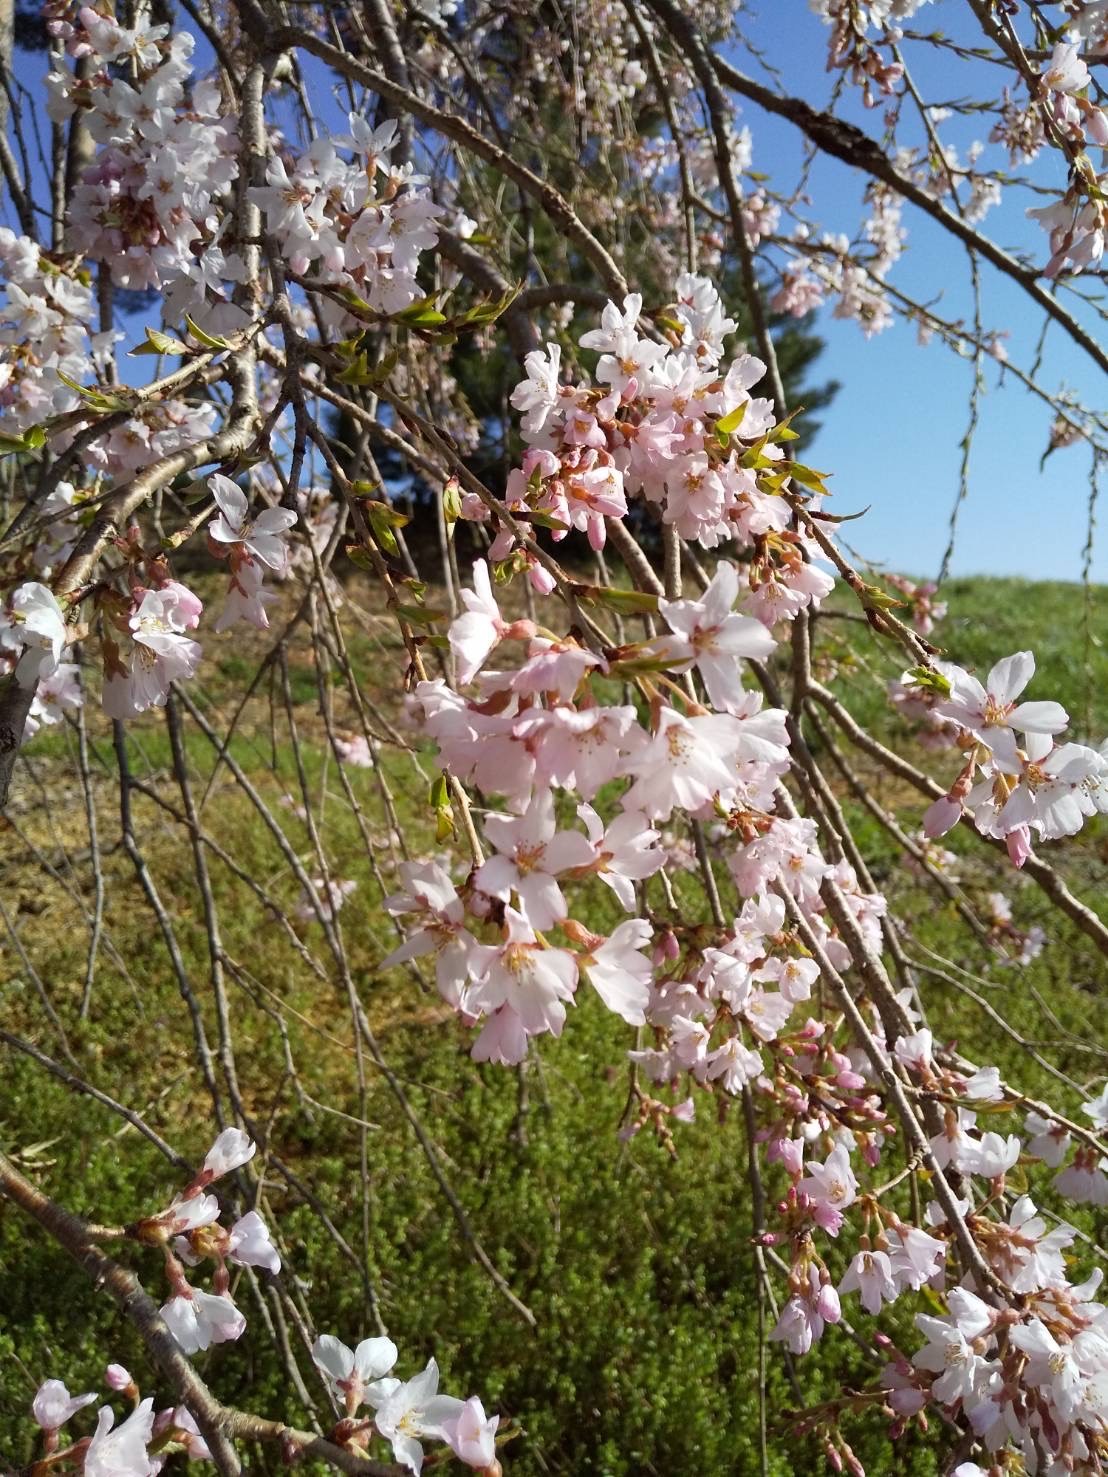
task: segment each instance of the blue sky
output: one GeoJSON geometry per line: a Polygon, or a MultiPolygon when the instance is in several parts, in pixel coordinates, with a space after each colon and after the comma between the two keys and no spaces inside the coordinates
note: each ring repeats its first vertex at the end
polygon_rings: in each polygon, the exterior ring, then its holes
{"type": "MultiPolygon", "coordinates": [[[[843,383],[810,454],[814,464],[832,473],[835,510],[852,511],[870,505],[868,517],[841,531],[863,555],[921,575],[937,573],[947,542],[950,510],[959,488],[960,442],[965,432],[974,368],[937,341],[919,348],[914,326],[901,322],[867,342],[855,324],[835,320],[823,310],[817,324],[828,345],[817,370],[843,383]]],[[[1052,413],[1010,375],[1001,378],[998,364],[986,360],[986,384],[970,461],[968,497],[961,510],[952,573],[1003,573],[1064,579],[1078,577],[1086,535],[1090,453],[1081,446],[1055,452],[1039,471],[1052,413]]],[[[834,80],[825,70],[826,30],[802,0],[762,0],[743,6],[743,26],[784,74],[787,89],[817,107],[827,106],[834,80]]],[[[929,303],[941,317],[973,319],[966,250],[924,214],[908,204],[902,220],[908,231],[907,250],[889,278],[896,287],[929,303]]],[[[982,262],[983,323],[1010,334],[1005,344],[1014,363],[1031,365],[1043,317],[1018,286],[982,262]]],[[[854,234],[863,215],[863,176],[828,158],[816,166],[809,191],[822,224],[854,234]]],[[[1041,382],[1055,390],[1065,383],[1093,408],[1105,408],[1104,375],[1080,348],[1064,343],[1062,330],[1054,325],[1047,337],[1041,382]]],[[[754,164],[785,185],[794,178],[800,155],[795,128],[748,103],[741,117],[754,134],[754,164]]],[[[1001,85],[1000,69],[961,68],[915,47],[908,55],[924,54],[915,75],[925,100],[938,102],[1001,85]]],[[[1018,190],[1015,203],[995,208],[980,227],[1010,249],[1021,249],[1045,263],[1045,233],[1022,215],[1025,205],[1039,202],[1018,190]]],[[[943,29],[954,38],[971,40],[961,0],[934,0],[914,17],[918,30],[943,29]]],[[[984,137],[985,120],[955,118],[939,129],[964,159],[969,141],[984,137]]],[[[844,99],[835,109],[876,137],[882,132],[882,109],[869,111],[844,99]]],[[[1038,179],[1064,180],[1064,165],[1046,153],[1031,173],[1038,179]]],[[[1108,531],[1093,558],[1093,578],[1108,581],[1108,531]]],[[[764,81],[753,58],[735,51],[735,64],[764,81]]],[[[1006,164],[1006,154],[993,144],[983,159],[1006,164]]]]}
{"type": "MultiPolygon", "coordinates": [[[[973,367],[937,341],[919,348],[914,326],[900,322],[868,342],[854,323],[837,321],[825,309],[816,324],[827,345],[814,377],[838,379],[842,387],[806,456],[831,476],[834,512],[871,511],[842,532],[861,556],[919,576],[937,573],[947,541],[950,511],[959,487],[960,442],[966,428],[973,367]]],[[[991,361],[985,361],[986,390],[971,455],[968,497],[961,510],[952,573],[1002,573],[1065,579],[1078,577],[1086,535],[1090,457],[1082,446],[1058,451],[1039,469],[1051,420],[1050,410],[991,361]]],[[[818,107],[828,105],[834,80],[824,68],[827,31],[802,0],[749,0],[742,8],[742,26],[771,63],[780,65],[786,89],[818,107]]],[[[972,306],[966,251],[921,212],[906,206],[907,250],[889,278],[900,289],[927,302],[943,317],[970,319],[972,306]]],[[[1011,358],[1026,367],[1033,357],[1043,317],[1017,286],[982,262],[983,322],[1006,333],[1011,358]]],[[[825,158],[812,171],[810,216],[827,229],[855,234],[864,215],[862,174],[825,158]]],[[[795,128],[750,104],[740,114],[754,136],[754,168],[770,174],[774,187],[787,193],[797,176],[802,142],[795,128]]],[[[1104,407],[1104,375],[1054,327],[1047,338],[1041,380],[1052,389],[1067,383],[1091,406],[1104,407]]],[[[962,69],[917,47],[919,87],[929,102],[1001,85],[1000,69],[962,69]]],[[[1022,213],[1032,198],[1018,191],[1016,201],[993,210],[982,227],[1005,245],[1046,261],[1045,236],[1022,213]]],[[[916,16],[915,25],[967,39],[962,0],[934,0],[916,16]]],[[[952,118],[940,131],[962,153],[987,125],[983,120],[952,118]]],[[[836,109],[877,137],[882,131],[882,109],[868,112],[847,92],[836,109]]],[[[327,94],[324,71],[309,61],[307,73],[318,113],[329,120],[341,117],[327,94]]],[[[1093,577],[1108,582],[1108,513],[1104,543],[1094,554],[1093,577]]],[[[1062,162],[1048,154],[1034,172],[1038,179],[1061,180],[1062,162]]],[[[36,88],[45,64],[41,55],[24,59],[24,80],[36,88]]],[[[733,60],[743,69],[771,83],[755,58],[736,49],[733,60]]],[[[985,160],[1006,158],[994,145],[985,160]]]]}

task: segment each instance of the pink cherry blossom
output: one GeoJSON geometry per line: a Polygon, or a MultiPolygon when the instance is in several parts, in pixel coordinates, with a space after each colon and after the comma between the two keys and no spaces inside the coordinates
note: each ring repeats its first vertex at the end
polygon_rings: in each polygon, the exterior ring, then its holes
{"type": "Polygon", "coordinates": [[[680,671],[695,666],[703,678],[712,706],[726,713],[741,704],[743,697],[739,658],[766,659],[775,647],[774,639],[762,623],[750,617],[732,613],[738,593],[738,575],[733,565],[721,560],[702,600],[659,601],[659,611],[675,636],[660,639],[658,646],[680,671]]]}
{"type": "MultiPolygon", "coordinates": [[[[542,947],[528,921],[509,906],[504,912],[508,936],[501,947],[480,945],[475,948],[474,983],[467,997],[467,1010],[491,1013],[503,1008],[516,1018],[525,1036],[549,1032],[560,1035],[565,1018],[565,1002],[573,999],[577,981],[577,965],[573,955],[564,949],[542,947]]],[[[503,1050],[510,1040],[512,1050],[520,1045],[519,1034],[505,1035],[506,1021],[502,1021],[489,1040],[495,1039],[503,1050]]],[[[473,1049],[477,1059],[485,1059],[481,1036],[473,1049]]]]}
{"type": "Polygon", "coordinates": [[[84,1477],[152,1477],[157,1468],[147,1451],[154,1430],[153,1399],[147,1398],[117,1427],[114,1414],[106,1405],[99,1410],[96,1430],[84,1455],[84,1477]]]}
{"type": "Polygon", "coordinates": [[[312,1349],[313,1361],[333,1391],[343,1402],[348,1414],[353,1415],[364,1401],[370,1388],[377,1388],[394,1366],[398,1357],[397,1346],[385,1336],[363,1340],[352,1350],[333,1335],[322,1335],[315,1340],[312,1349]]]}
{"type": "Polygon", "coordinates": [[[249,504],[246,494],[226,476],[216,473],[209,478],[209,486],[220,511],[208,527],[209,537],[218,543],[242,546],[252,558],[275,570],[283,570],[288,560],[287,542],[284,536],[297,520],[295,511],[281,507],[265,509],[251,519],[249,512],[249,504]]]}
{"type": "Polygon", "coordinates": [[[807,1176],[801,1180],[797,1189],[809,1199],[813,1216],[819,1225],[831,1235],[837,1236],[843,1222],[842,1212],[853,1202],[857,1189],[857,1182],[850,1163],[849,1150],[840,1143],[835,1146],[822,1165],[809,1163],[807,1176]]]}
{"type": "Polygon", "coordinates": [[[228,1259],[236,1264],[260,1267],[275,1275],[281,1271],[281,1258],[271,1240],[269,1229],[262,1217],[256,1211],[250,1211],[234,1223],[229,1233],[228,1259]]]}
{"type": "Polygon", "coordinates": [[[610,937],[591,949],[579,963],[588,980],[610,1009],[631,1025],[645,1024],[645,1010],[650,998],[650,985],[653,971],[650,961],[639,952],[651,946],[652,930],[649,922],[636,918],[620,923],[610,937]]]}
{"type": "Polygon", "coordinates": [[[441,1434],[456,1457],[467,1465],[481,1471],[491,1467],[496,1459],[495,1433],[499,1423],[499,1416],[486,1417],[482,1402],[476,1397],[470,1397],[456,1415],[441,1421],[441,1434]]]}
{"type": "Polygon", "coordinates": [[[58,1430],[78,1411],[96,1399],[95,1392],[72,1397],[64,1383],[55,1379],[48,1379],[40,1386],[35,1396],[32,1407],[34,1417],[39,1426],[49,1432],[58,1430]]]}
{"type": "Polygon", "coordinates": [[[524,817],[515,818],[491,815],[485,819],[485,832],[499,854],[486,861],[475,874],[474,885],[492,896],[507,902],[514,891],[519,901],[519,911],[533,929],[543,932],[568,915],[566,902],[557,880],[559,874],[591,864],[596,853],[587,838],[578,832],[557,830],[552,796],[547,792],[535,798],[524,817]]]}
{"type": "Polygon", "coordinates": [[[378,1431],[391,1444],[394,1458],[419,1477],[424,1457],[421,1440],[429,1437],[443,1439],[445,1424],[459,1422],[463,1411],[463,1401],[438,1394],[438,1365],[432,1358],[425,1370],[410,1380],[403,1383],[394,1379],[383,1380],[367,1389],[367,1398],[374,1407],[374,1420],[378,1431]]]}
{"type": "Polygon", "coordinates": [[[189,1355],[205,1350],[214,1344],[238,1339],[245,1330],[246,1320],[227,1294],[211,1294],[201,1290],[191,1288],[169,1300],[160,1310],[161,1315],[183,1352],[189,1355]]]}

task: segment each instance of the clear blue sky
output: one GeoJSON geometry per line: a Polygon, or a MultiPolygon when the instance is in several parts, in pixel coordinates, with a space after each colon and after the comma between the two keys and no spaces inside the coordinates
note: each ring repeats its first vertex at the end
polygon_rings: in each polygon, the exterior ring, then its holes
{"type": "MultiPolygon", "coordinates": [[[[828,347],[817,368],[843,385],[811,450],[813,464],[832,473],[836,510],[851,511],[870,505],[869,515],[842,532],[861,553],[917,575],[936,573],[946,545],[949,514],[956,492],[974,368],[937,341],[919,348],[914,326],[901,322],[867,342],[855,324],[836,320],[825,309],[817,320],[828,347]]],[[[1078,577],[1086,533],[1090,454],[1081,446],[1055,452],[1039,471],[1051,419],[1050,410],[1008,375],[1002,383],[998,364],[986,360],[987,395],[982,396],[980,422],[971,453],[968,500],[962,507],[952,573],[1011,573],[1060,579],[1078,577]]],[[[784,75],[786,88],[818,108],[828,105],[834,80],[825,70],[826,29],[802,0],[755,0],[743,7],[742,23],[784,75]]],[[[889,277],[894,286],[929,303],[942,318],[973,320],[967,251],[929,218],[906,205],[907,251],[889,277]]],[[[1043,316],[1013,282],[982,262],[983,323],[1007,332],[1011,360],[1030,367],[1043,316]]],[[[812,213],[828,227],[854,234],[863,216],[863,176],[829,158],[816,165],[811,181],[812,213]]],[[[1055,390],[1066,383],[1092,408],[1105,408],[1103,372],[1054,325],[1047,339],[1041,382],[1055,390]]],[[[800,159],[796,130],[749,103],[741,116],[754,135],[754,168],[764,170],[788,190],[800,159]]],[[[915,74],[925,100],[938,102],[1001,85],[1001,69],[973,69],[928,58],[915,74]]],[[[1022,216],[1025,205],[1040,202],[1018,190],[1015,204],[996,207],[980,227],[1010,249],[1023,249],[1045,263],[1045,233],[1022,216]]],[[[935,0],[916,13],[914,27],[970,40],[964,0],[935,0]]],[[[969,141],[987,136],[985,119],[952,118],[939,132],[964,158],[969,141]]],[[[844,102],[836,110],[879,138],[883,112],[844,102]]],[[[1037,179],[1064,180],[1064,164],[1046,152],[1032,173],[1037,179]]],[[[1093,578],[1108,582],[1108,516],[1103,544],[1094,554],[1093,578]]],[[[767,82],[753,58],[735,52],[735,65],[767,82]]],[[[1008,163],[1005,151],[992,144],[981,162],[1008,163]]]]}
{"type": "MultiPolygon", "coordinates": [[[[842,532],[866,558],[921,576],[936,573],[946,545],[949,514],[955,497],[973,367],[937,341],[921,349],[913,326],[901,322],[868,342],[854,323],[837,321],[825,309],[816,324],[827,345],[814,377],[838,379],[842,387],[807,455],[813,464],[832,474],[833,511],[852,512],[869,505],[869,515],[842,532]]],[[[1086,534],[1090,458],[1082,446],[1056,452],[1039,471],[1051,417],[1049,409],[987,360],[987,386],[971,457],[968,499],[961,510],[953,573],[1005,573],[1064,579],[1078,577],[1086,534]]],[[[741,24],[770,62],[779,66],[786,89],[820,108],[829,102],[834,80],[825,70],[827,31],[802,0],[746,0],[741,24]]],[[[944,317],[972,319],[966,250],[910,205],[904,216],[909,248],[889,279],[902,290],[928,302],[944,317]]],[[[982,262],[983,321],[987,328],[1004,330],[1012,360],[1029,366],[1041,326],[1041,315],[1014,284],[982,262]]],[[[811,216],[828,229],[854,235],[864,217],[864,176],[832,160],[820,160],[810,176],[811,216]]],[[[801,139],[791,125],[747,104],[739,120],[754,133],[754,168],[770,174],[775,189],[790,191],[801,160],[801,139]]],[[[1064,343],[1060,329],[1051,328],[1040,379],[1052,389],[1066,383],[1093,407],[1104,406],[1104,376],[1080,349],[1064,343]]],[[[926,100],[936,102],[1001,85],[1000,69],[973,71],[925,57],[916,76],[926,100]]],[[[1010,248],[1023,249],[1046,261],[1045,236],[1022,213],[1032,198],[1018,191],[1016,203],[993,210],[982,227],[1010,248]]],[[[967,39],[964,0],[931,0],[912,24],[967,39]]],[[[323,71],[308,60],[307,75],[320,117],[341,120],[323,71]]],[[[986,120],[953,118],[940,131],[964,156],[967,144],[986,130],[986,120]]],[[[883,129],[882,110],[866,111],[847,94],[836,109],[877,137],[883,129]]],[[[1108,582],[1108,500],[1103,546],[1094,553],[1093,578],[1108,582]]],[[[23,57],[22,79],[37,90],[45,59],[23,57]]],[[[1045,155],[1035,177],[1059,180],[1063,169],[1055,155],[1045,155]]],[[[735,49],[735,64],[773,84],[756,59],[735,49]]],[[[985,160],[1007,159],[998,146],[991,146],[985,160]]],[[[205,66],[203,42],[196,57],[205,66]]]]}

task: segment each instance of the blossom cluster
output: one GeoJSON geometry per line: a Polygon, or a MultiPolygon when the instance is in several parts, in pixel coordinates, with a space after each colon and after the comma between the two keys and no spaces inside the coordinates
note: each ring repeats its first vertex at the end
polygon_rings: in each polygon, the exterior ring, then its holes
{"type": "MultiPolygon", "coordinates": [[[[198,627],[204,606],[193,591],[171,577],[163,557],[147,555],[134,538],[122,546],[125,553],[126,594],[108,585],[97,596],[105,628],[101,643],[104,661],[103,706],[110,717],[125,720],[165,703],[172,682],[194,676],[202,654],[202,646],[187,633],[198,627]]],[[[230,575],[226,604],[214,627],[219,631],[242,619],[263,629],[269,624],[265,606],[273,596],[263,588],[263,569],[283,573],[288,563],[287,533],[298,516],[289,508],[266,508],[252,516],[246,494],[230,479],[216,472],[207,483],[218,512],[208,525],[209,546],[217,557],[228,559],[230,575]]],[[[0,656],[22,685],[37,688],[27,726],[29,734],[80,705],[82,699],[76,664],[62,659],[72,636],[63,608],[48,586],[32,580],[15,588],[0,619],[0,656]]]]}
{"type": "MultiPolygon", "coordinates": [[[[533,356],[514,399],[530,450],[508,487],[513,524],[497,522],[488,558],[500,577],[525,570],[536,593],[620,608],[619,597],[570,583],[524,530],[536,512],[602,546],[637,495],[686,538],[713,549],[726,539],[744,565],[721,558],[698,598],[632,597],[654,626],[643,640],[613,646],[578,619],[569,634],[503,614],[484,560],[447,632],[456,682],[421,681],[410,700],[412,719],[435,742],[444,774],[479,791],[473,859],[461,876],[443,858],[404,862],[388,911],[406,921],[406,939],[383,964],[429,959],[441,994],[475,1035],[475,1059],[516,1065],[538,1035],[560,1035],[583,982],[639,1036],[628,1052],[633,1084],[622,1136],[653,1130],[667,1145],[706,1094],[749,1098],[764,1165],[787,1180],[762,1235],[787,1255],[788,1294],[771,1337],[802,1355],[842,1316],[841,1299],[857,1293],[867,1313],[926,1289],[949,1311],[916,1316],[924,1342],[914,1354],[893,1349],[875,1394],[893,1412],[894,1432],[931,1406],[968,1425],[990,1451],[1016,1446],[1030,1470],[1080,1469],[1108,1426],[1100,1366],[1105,1313],[1092,1280],[1070,1284],[1065,1256],[1073,1228],[1049,1224],[1028,1194],[1004,1195],[1019,1163],[1050,1167],[1056,1191],[1077,1202],[1106,1203],[1108,1176],[1097,1136],[1108,1122],[1107,1093],[1084,1108],[1095,1131],[1077,1134],[1036,1107],[1018,1131],[993,1126],[1020,1107],[993,1066],[973,1067],[934,1041],[908,988],[880,1008],[862,994],[869,1042],[819,1003],[864,954],[881,956],[890,926],[885,898],[844,857],[824,856],[818,826],[781,805],[793,749],[787,718],[742,681],[773,659],[777,623],[804,603],[760,604],[754,574],[766,544],[748,521],[752,508],[771,521],[789,473],[767,404],[750,399],[754,367],[718,368],[727,323],[710,294],[684,278],[669,343],[638,332],[639,301],[606,309],[603,327],[581,342],[598,353],[597,386],[561,384],[556,346],[533,356]],[[939,1191],[921,1223],[907,1218],[889,1194],[914,1167],[879,1187],[878,1174],[904,1130],[886,1083],[891,1074],[925,1107],[926,1136],[916,1149],[939,1191]],[[667,878],[674,852],[663,825],[711,842],[701,864],[738,899],[715,923],[682,916],[667,878]],[[597,881],[607,886],[629,917],[604,934],[585,923],[597,881]],[[631,696],[613,702],[612,681],[627,683],[631,696]],[[1033,1466],[1028,1454],[1046,1450],[1053,1465],[1033,1466]]],[[[999,662],[985,682],[941,659],[903,675],[896,692],[967,756],[958,784],[928,815],[921,854],[936,866],[934,837],[966,809],[1021,862],[1032,835],[1064,834],[1100,806],[1105,755],[1055,739],[1069,720],[1057,703],[1017,701],[1035,669],[1029,652],[999,662]]],[[[1028,959],[1043,937],[1015,929],[1005,898],[990,900],[993,942],[1028,959]]],[[[944,613],[933,586],[894,580],[921,635],[944,613]]],[[[847,1451],[833,1423],[822,1433],[839,1462],[847,1451]]],[[[462,515],[483,518],[485,505],[471,498],[462,515]]]]}
{"type": "Polygon", "coordinates": [[[932,695],[931,712],[957,728],[957,743],[966,753],[965,762],[949,791],[928,810],[923,827],[930,838],[945,834],[967,812],[981,834],[1004,841],[1015,866],[1022,866],[1031,854],[1032,832],[1045,842],[1076,834],[1090,816],[1108,811],[1108,743],[1097,749],[1078,743],[1056,741],[1070,720],[1058,702],[1017,701],[1036,670],[1033,653],[1024,651],[995,663],[984,682],[952,663],[936,661],[933,667],[906,674],[902,682],[932,695]]]}
{"type": "Polygon", "coordinates": [[[0,345],[4,349],[0,373],[0,434],[15,438],[51,417],[73,409],[79,401],[76,392],[58,375],[80,382],[93,368],[93,349],[103,347],[103,339],[91,337],[96,305],[87,275],[71,265],[63,266],[43,254],[35,242],[5,226],[0,227],[0,274],[5,288],[0,310],[0,345]]]}
{"type": "MultiPolygon", "coordinates": [[[[739,354],[722,369],[723,339],[734,330],[712,283],[687,273],[678,279],[672,312],[663,315],[664,331],[641,331],[642,298],[635,293],[603,310],[602,326],[581,336],[581,346],[599,353],[595,387],[560,382],[561,352],[556,343],[526,356],[527,378],[512,394],[529,450],[508,480],[505,503],[511,512],[555,522],[556,541],[574,528],[585,532],[594,549],[604,548],[608,519],[625,519],[634,500],[640,499],[684,539],[712,549],[727,541],[749,554],[741,608],[770,626],[826,596],[833,579],[813,563],[809,539],[791,527],[790,475],[813,476],[788,461],[779,443],[793,434],[775,425],[769,400],[751,398],[750,389],[765,374],[765,366],[751,355],[739,354]]],[[[489,554],[493,560],[507,559],[516,541],[509,528],[501,528],[489,554]]],[[[468,496],[462,503],[462,515],[481,520],[488,515],[480,501],[468,496]]],[[[548,575],[525,554],[536,588],[551,589],[548,575]]]]}
{"type": "MultiPolygon", "coordinates": [[[[295,158],[277,157],[267,166],[265,186],[253,187],[250,192],[291,271],[301,276],[313,268],[320,282],[350,294],[352,301],[386,314],[399,312],[420,296],[416,276],[420,255],[437,241],[436,219],[444,212],[420,186],[426,181],[410,164],[392,165],[388,158],[398,139],[394,120],[372,129],[358,114],[349,115],[350,134],[337,138],[324,135],[295,158]]],[[[340,322],[350,318],[329,298],[324,303],[324,316],[340,322]]]]}
{"type": "MultiPolygon", "coordinates": [[[[257,1146],[241,1129],[231,1127],[220,1133],[193,1180],[165,1209],[126,1228],[126,1234],[142,1244],[162,1248],[172,1294],[159,1313],[184,1354],[191,1355],[242,1336],[247,1322],[229,1294],[229,1266],[260,1268],[276,1276],[282,1263],[263,1218],[253,1209],[226,1227],[220,1223],[222,1207],[209,1187],[251,1161],[257,1146]],[[212,1293],[191,1285],[184,1271],[208,1258],[216,1263],[212,1293]]],[[[364,1340],[353,1351],[329,1334],[316,1339],[311,1355],[326,1386],[344,1414],[331,1436],[355,1455],[367,1456],[370,1439],[379,1435],[390,1443],[395,1459],[418,1477],[424,1461],[423,1440],[437,1440],[462,1462],[490,1477],[499,1477],[495,1437],[500,1418],[487,1416],[478,1397],[464,1401],[438,1394],[438,1366],[433,1358],[422,1373],[403,1383],[390,1374],[399,1352],[387,1336],[364,1340]],[[356,1418],[363,1403],[373,1408],[372,1419],[356,1418]]],[[[85,1477],[155,1477],[170,1456],[179,1451],[190,1460],[211,1460],[211,1454],[190,1410],[181,1405],[155,1413],[153,1397],[143,1398],[127,1369],[113,1362],[104,1374],[107,1387],[132,1399],[133,1412],[118,1426],[111,1406],[100,1407],[95,1433],[62,1449],[61,1428],[98,1397],[93,1392],[72,1397],[61,1380],[46,1379],[34,1397],[33,1414],[45,1437],[45,1455],[51,1462],[72,1461],[85,1477]]]]}
{"type": "Polygon", "coordinates": [[[167,307],[171,320],[190,310],[197,291],[213,273],[217,282],[234,271],[234,260],[195,254],[195,246],[209,247],[216,239],[220,222],[219,198],[238,176],[237,129],[214,81],[189,85],[194,38],[186,30],[169,34],[169,26],[128,28],[86,5],[73,21],[56,22],[70,54],[86,59],[81,72],[55,71],[47,78],[50,117],[59,122],[84,109],[89,130],[99,148],[77,183],[69,208],[74,248],[109,268],[114,281],[125,288],[162,288],[177,311],[167,307]]]}

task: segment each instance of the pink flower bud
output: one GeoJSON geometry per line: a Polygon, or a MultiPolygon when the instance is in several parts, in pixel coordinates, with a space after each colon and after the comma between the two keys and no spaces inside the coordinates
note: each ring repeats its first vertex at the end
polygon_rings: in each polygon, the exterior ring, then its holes
{"type": "Polygon", "coordinates": [[[935,839],[949,832],[961,817],[961,804],[947,795],[937,800],[928,808],[923,818],[923,833],[930,839],[935,839]]]}
{"type": "Polygon", "coordinates": [[[516,542],[514,534],[507,527],[502,527],[497,533],[488,551],[488,559],[493,563],[497,563],[505,559],[511,554],[516,542]]]}
{"type": "Polygon", "coordinates": [[[112,1363],[107,1366],[104,1377],[106,1385],[111,1389],[118,1392],[124,1392],[134,1385],[132,1377],[125,1367],[116,1363],[112,1363]]]}
{"type": "Polygon", "coordinates": [[[1030,834],[1029,828],[1025,824],[1017,827],[1006,836],[1006,845],[1009,857],[1015,867],[1020,870],[1031,855],[1030,834]]]}
{"type": "Polygon", "coordinates": [[[816,1300],[816,1308],[821,1317],[828,1323],[833,1324],[837,1323],[841,1317],[841,1308],[839,1298],[834,1286],[830,1283],[825,1283],[821,1287],[816,1300]]]}
{"type": "Polygon", "coordinates": [[[528,577],[532,587],[538,594],[548,595],[556,588],[556,582],[552,574],[541,565],[536,562],[531,562],[528,567],[528,577]]]}

